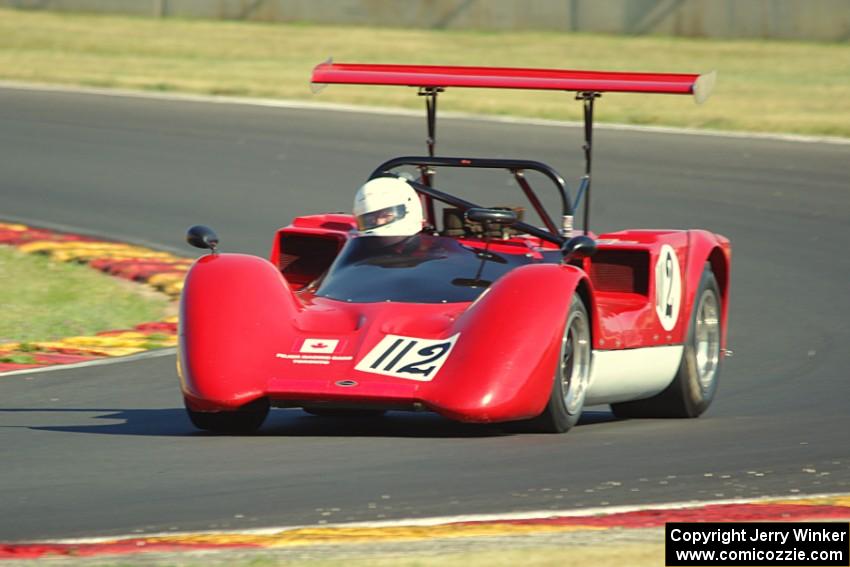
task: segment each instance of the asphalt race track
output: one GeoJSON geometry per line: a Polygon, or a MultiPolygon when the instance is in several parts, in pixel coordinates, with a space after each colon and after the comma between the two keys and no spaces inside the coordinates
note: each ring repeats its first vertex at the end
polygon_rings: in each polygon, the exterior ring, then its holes
{"type": "MultiPolygon", "coordinates": [[[[433,415],[393,413],[377,421],[316,418],[295,410],[275,410],[257,437],[217,437],[194,430],[183,413],[172,356],[77,369],[0,377],[0,541],[164,531],[262,527],[266,526],[791,494],[850,492],[850,373],[847,354],[850,341],[850,145],[841,145],[605,130],[596,134],[593,227],[597,231],[634,227],[706,227],[730,237],[734,248],[730,345],[736,355],[725,362],[719,394],[709,412],[698,420],[615,420],[605,407],[595,408],[567,435],[506,434],[496,427],[459,425],[433,415]]],[[[424,153],[424,119],[316,110],[296,110],[0,89],[0,217],[61,225],[195,254],[183,241],[185,227],[202,221],[218,230],[224,250],[266,254],[275,228],[300,213],[349,210],[354,192],[375,165],[392,155],[424,153]]],[[[438,152],[447,155],[508,156],[544,160],[574,181],[581,171],[580,129],[452,120],[438,125],[438,152]]],[[[514,200],[504,183],[470,189],[482,203],[501,204],[514,200]]],[[[450,92],[440,106],[450,108],[450,92]]],[[[605,115],[604,97],[596,113],[605,115]]]]}

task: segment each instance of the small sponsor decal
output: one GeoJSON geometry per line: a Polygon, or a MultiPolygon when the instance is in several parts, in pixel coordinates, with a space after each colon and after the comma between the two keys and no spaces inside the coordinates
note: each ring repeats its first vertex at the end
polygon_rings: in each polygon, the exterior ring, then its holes
{"type": "Polygon", "coordinates": [[[334,352],[339,343],[339,340],[333,339],[328,339],[306,338],[299,349],[299,353],[323,354],[330,354],[334,352]]]}
{"type": "Polygon", "coordinates": [[[353,356],[331,355],[297,354],[281,353],[276,353],[276,358],[288,360],[295,364],[329,364],[332,362],[336,362],[349,361],[353,360],[353,356]]]}
{"type": "Polygon", "coordinates": [[[448,357],[460,334],[440,340],[425,339],[393,335],[386,335],[354,368],[359,371],[418,381],[432,381],[448,357]]]}
{"type": "Polygon", "coordinates": [[[656,312],[662,326],[666,331],[670,331],[675,327],[678,317],[681,303],[682,287],[681,276],[678,258],[673,248],[666,244],[661,247],[659,256],[655,266],[656,312]]]}

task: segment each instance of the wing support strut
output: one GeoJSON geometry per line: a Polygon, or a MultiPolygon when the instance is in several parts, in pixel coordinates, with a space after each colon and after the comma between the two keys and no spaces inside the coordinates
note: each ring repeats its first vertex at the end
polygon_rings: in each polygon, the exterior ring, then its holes
{"type": "MultiPolygon", "coordinates": [[[[426,107],[427,133],[426,143],[429,157],[435,157],[436,132],[437,95],[445,90],[441,87],[421,87],[418,92],[419,96],[425,97],[426,107]]],[[[424,201],[425,208],[428,221],[432,226],[436,226],[436,216],[433,197],[426,195],[424,201]]],[[[434,170],[427,166],[420,167],[421,183],[429,187],[433,187],[434,170]]]]}
{"type": "MultiPolygon", "coordinates": [[[[593,119],[595,100],[601,97],[601,93],[593,91],[583,91],[576,93],[575,99],[583,102],[584,136],[585,172],[581,179],[573,207],[577,209],[584,198],[583,232],[589,235],[590,197],[592,161],[593,119]]],[[[435,157],[436,135],[437,97],[440,92],[445,92],[443,87],[419,87],[418,96],[425,97],[427,134],[426,143],[429,158],[435,157]]],[[[432,187],[435,170],[428,166],[420,166],[421,184],[432,187]]],[[[427,217],[430,224],[435,225],[436,219],[433,199],[426,194],[425,199],[425,205],[427,217]]],[[[560,232],[562,236],[567,237],[571,236],[573,228],[573,215],[565,215],[560,232]]],[[[529,196],[530,189],[520,169],[513,172],[524,193],[529,196]]],[[[541,217],[551,232],[557,232],[547,215],[542,213],[541,217]]],[[[539,215],[541,207],[535,197],[532,202],[539,215]]]]}
{"type": "MultiPolygon", "coordinates": [[[[334,63],[330,60],[315,67],[312,76],[312,85],[320,85],[330,83],[411,86],[418,87],[420,96],[426,97],[428,132],[427,144],[430,158],[434,157],[436,130],[437,95],[448,87],[495,88],[569,91],[577,93],[576,98],[583,101],[585,170],[575,204],[584,198],[584,232],[589,233],[593,117],[594,101],[604,92],[623,92],[692,95],[699,105],[709,97],[716,79],[716,73],[698,74],[595,71],[463,66],[395,65],[378,64],[334,63]]],[[[573,230],[573,211],[563,215],[560,237],[571,237],[573,230]]],[[[422,185],[432,186],[434,172],[431,167],[421,167],[422,185]]],[[[425,201],[430,223],[434,224],[434,210],[432,198],[428,196],[425,201]]]]}
{"type": "Polygon", "coordinates": [[[584,133],[585,140],[583,146],[585,157],[585,171],[584,175],[581,179],[574,206],[578,208],[581,202],[584,197],[584,209],[583,228],[585,235],[589,234],[590,197],[591,181],[592,153],[593,123],[594,103],[597,98],[601,97],[601,93],[589,91],[576,93],[576,100],[581,100],[583,103],[584,133]]]}

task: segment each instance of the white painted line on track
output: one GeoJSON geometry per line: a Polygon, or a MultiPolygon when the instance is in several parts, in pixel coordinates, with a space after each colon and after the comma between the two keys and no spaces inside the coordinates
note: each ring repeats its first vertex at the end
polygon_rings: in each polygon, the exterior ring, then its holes
{"type": "MultiPolygon", "coordinates": [[[[366,106],[281,99],[267,99],[248,97],[236,97],[182,93],[169,93],[116,89],[39,84],[10,81],[0,81],[0,89],[8,89],[135,98],[180,102],[193,102],[241,105],[276,108],[314,110],[410,117],[421,117],[421,111],[379,106],[366,106]]],[[[788,142],[850,145],[850,138],[839,137],[741,131],[730,131],[658,126],[647,126],[598,122],[594,128],[615,131],[621,131],[747,139],[759,139],[788,142]]],[[[440,118],[509,124],[575,128],[583,127],[583,123],[576,121],[562,121],[519,117],[493,116],[469,113],[444,111],[440,113],[440,118]]]]}
{"type": "Polygon", "coordinates": [[[151,358],[157,358],[167,356],[175,356],[177,351],[176,347],[165,348],[147,351],[136,354],[118,357],[101,358],[89,361],[65,364],[59,364],[4,372],[0,372],[0,379],[11,376],[67,370],[77,369],[121,363],[151,358]]]}
{"type": "Polygon", "coordinates": [[[293,525],[262,528],[207,531],[139,533],[117,536],[47,540],[39,540],[34,543],[79,544],[101,543],[119,540],[162,537],[186,537],[202,535],[272,535],[304,528],[316,529],[337,528],[388,528],[405,526],[424,527],[465,522],[486,522],[574,517],[602,516],[647,510],[677,510],[716,505],[741,504],[751,504],[779,500],[786,501],[835,498],[847,496],[847,493],[824,493],[807,495],[776,495],[751,498],[739,498],[703,501],[695,500],[664,503],[650,503],[638,505],[598,507],[568,510],[544,510],[510,513],[475,514],[392,520],[339,523],[293,525]]]}

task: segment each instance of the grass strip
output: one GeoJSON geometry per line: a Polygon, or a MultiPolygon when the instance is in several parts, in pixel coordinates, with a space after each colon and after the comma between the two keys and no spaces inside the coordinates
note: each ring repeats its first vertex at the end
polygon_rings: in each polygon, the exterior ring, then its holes
{"type": "MultiPolygon", "coordinates": [[[[451,64],[672,72],[719,72],[718,85],[710,102],[697,108],[689,97],[607,94],[597,111],[598,121],[734,130],[850,136],[850,44],[616,36],[545,32],[496,32],[396,29],[144,18],[0,10],[0,78],[43,83],[295,99],[419,108],[423,102],[408,89],[394,87],[360,87],[332,86],[316,97],[307,85],[312,66],[332,56],[338,61],[426,64],[451,64]]],[[[539,118],[579,120],[580,106],[565,93],[455,89],[441,100],[441,109],[539,118]]]]}
{"type": "Polygon", "coordinates": [[[247,567],[297,566],[302,567],[336,567],[343,565],[350,567],[513,567],[518,565],[540,567],[562,567],[566,565],[593,565],[599,567],[656,567],[664,564],[664,548],[662,543],[603,543],[554,546],[550,544],[535,546],[519,545],[512,542],[493,543],[489,549],[482,549],[481,544],[468,551],[446,551],[438,541],[429,552],[418,551],[409,553],[395,549],[391,551],[373,549],[357,550],[346,546],[322,551],[310,550],[246,550],[207,552],[202,555],[182,552],[129,555],[114,557],[81,558],[73,560],[74,565],[121,566],[138,565],[180,567],[208,567],[212,566],[247,567]]]}
{"type": "MultiPolygon", "coordinates": [[[[52,340],[75,335],[89,335],[105,330],[127,328],[143,322],[159,320],[165,316],[169,302],[167,298],[153,293],[144,293],[142,286],[108,276],[81,264],[57,262],[43,255],[23,253],[10,247],[0,245],[0,343],[52,340]]],[[[27,363],[23,359],[8,362],[27,363]]]]}
{"type": "MultiPolygon", "coordinates": [[[[437,553],[431,556],[418,556],[403,557],[378,554],[367,559],[346,559],[345,564],[351,567],[512,567],[516,566],[561,567],[567,565],[593,565],[597,567],[620,567],[626,565],[633,567],[656,567],[664,564],[663,546],[647,544],[622,544],[618,545],[578,545],[566,547],[545,546],[533,548],[511,548],[500,547],[485,551],[474,551],[458,553],[437,553]]],[[[250,562],[236,563],[237,567],[247,566],[260,567],[275,565],[302,565],[306,567],[328,567],[341,564],[333,560],[308,560],[300,559],[290,562],[282,561],[278,558],[268,560],[258,559],[250,562]]]]}

